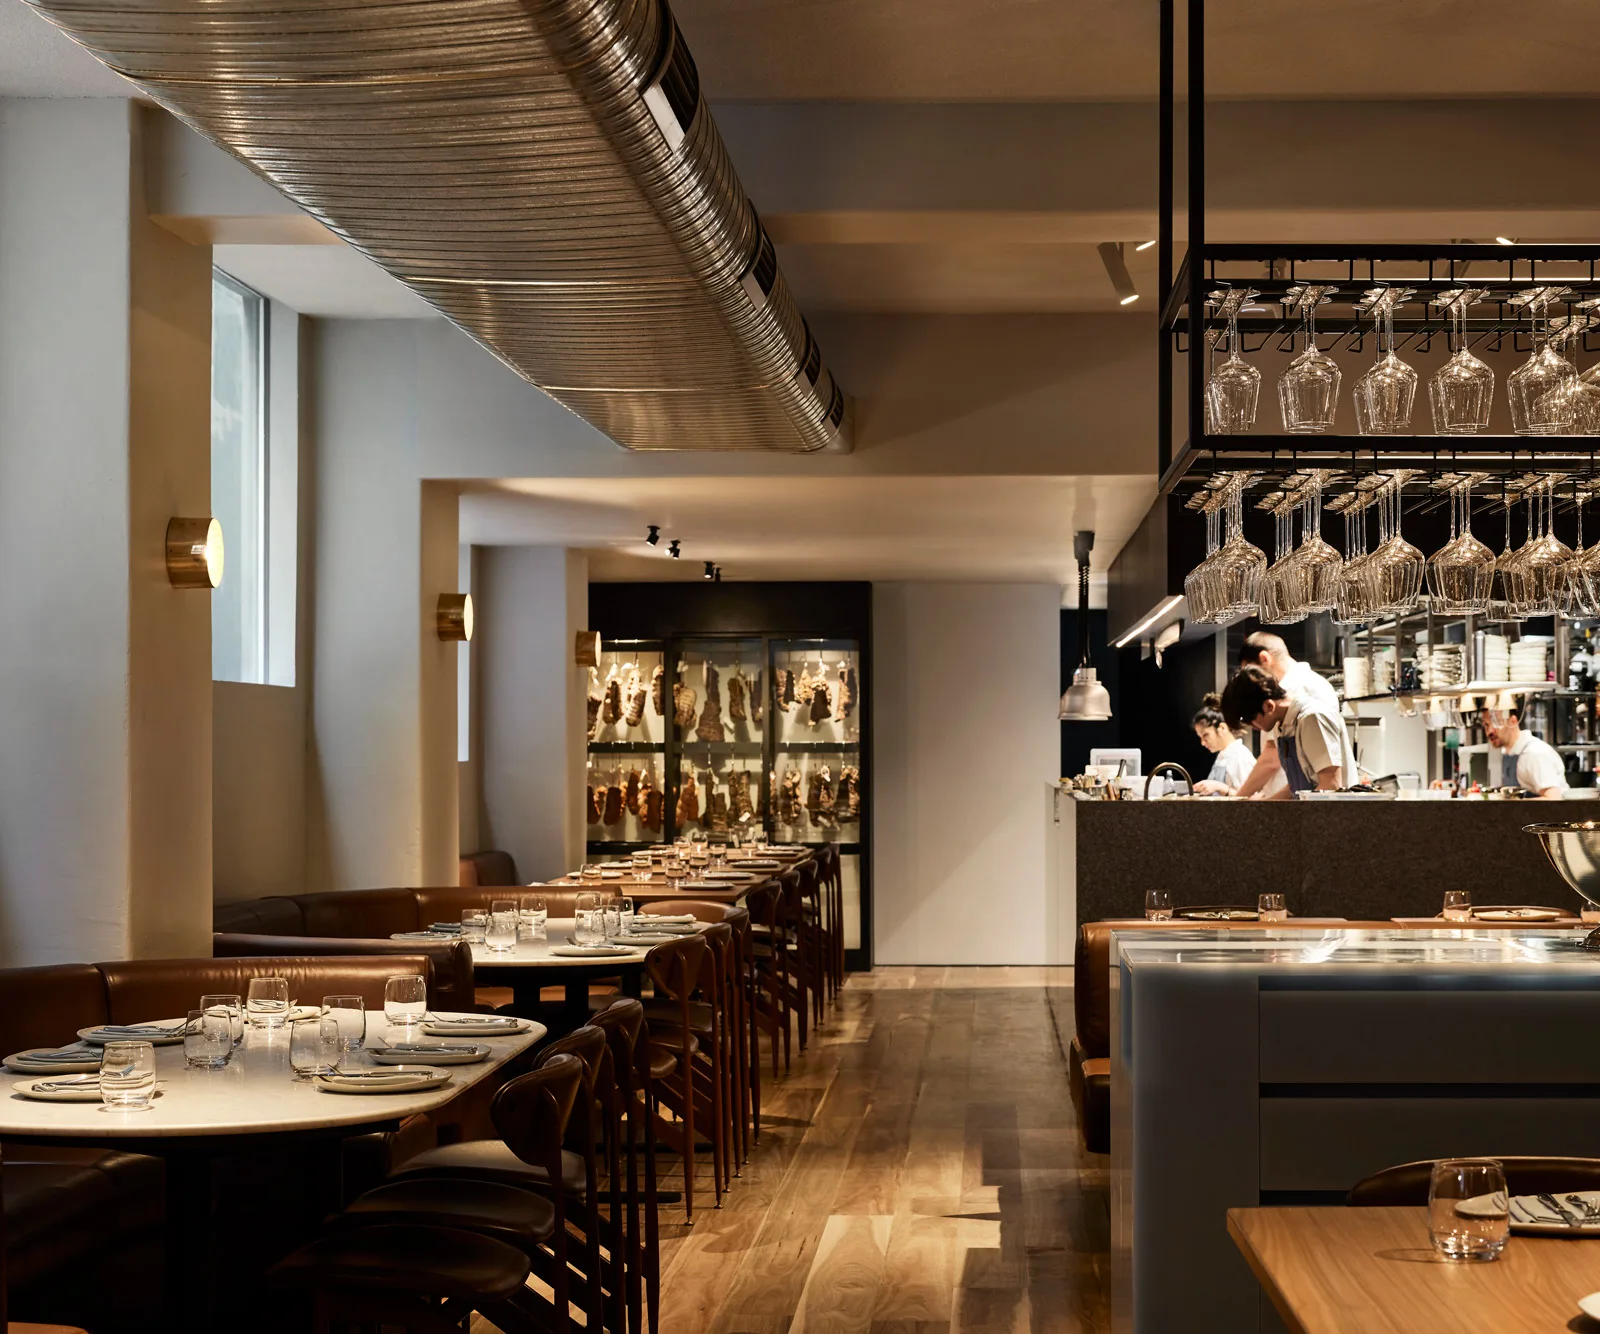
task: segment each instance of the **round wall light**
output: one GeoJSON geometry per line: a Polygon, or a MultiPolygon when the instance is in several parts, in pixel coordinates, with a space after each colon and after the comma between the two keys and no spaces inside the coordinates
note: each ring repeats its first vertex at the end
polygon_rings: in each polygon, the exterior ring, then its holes
{"type": "Polygon", "coordinates": [[[474,627],[474,611],[470,593],[447,593],[440,595],[437,606],[436,621],[438,639],[449,642],[466,642],[471,640],[474,627]]]}
{"type": "Polygon", "coordinates": [[[224,571],[224,543],[221,525],[215,518],[175,518],[169,520],[166,536],[166,564],[171,586],[181,589],[214,589],[221,585],[224,571]]]}

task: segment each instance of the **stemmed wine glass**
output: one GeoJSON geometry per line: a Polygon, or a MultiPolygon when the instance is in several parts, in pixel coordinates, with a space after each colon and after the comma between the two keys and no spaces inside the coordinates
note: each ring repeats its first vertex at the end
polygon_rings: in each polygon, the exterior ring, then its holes
{"type": "Polygon", "coordinates": [[[1316,346],[1315,309],[1338,291],[1335,286],[1300,284],[1287,289],[1286,304],[1298,307],[1302,316],[1304,348],[1279,377],[1278,392],[1284,432],[1294,434],[1316,434],[1330,430],[1335,420],[1341,376],[1337,363],[1316,346]]]}
{"type": "Polygon", "coordinates": [[[1243,533],[1242,502],[1244,479],[1236,476],[1229,484],[1226,494],[1227,537],[1218,554],[1214,569],[1216,584],[1216,614],[1223,619],[1255,613],[1259,609],[1261,580],[1268,564],[1266,554],[1249,541],[1243,533]]]}
{"type": "Polygon", "coordinates": [[[1303,537],[1295,570],[1297,603],[1309,613],[1331,611],[1337,605],[1339,582],[1343,561],[1338,550],[1321,536],[1322,489],[1324,480],[1322,472],[1313,470],[1306,492],[1302,522],[1303,537]]]}
{"type": "Polygon", "coordinates": [[[1372,620],[1373,610],[1365,570],[1371,558],[1366,549],[1366,515],[1371,493],[1353,495],[1345,511],[1345,557],[1340,569],[1337,598],[1334,610],[1334,621],[1346,625],[1360,625],[1372,620]]]}
{"type": "MultiPolygon", "coordinates": [[[[1600,435],[1600,377],[1594,377],[1600,366],[1598,362],[1595,367],[1564,382],[1551,392],[1550,414],[1567,420],[1566,432],[1573,435],[1600,435]]],[[[1573,348],[1574,353],[1582,348],[1585,331],[1597,323],[1593,310],[1600,305],[1600,297],[1578,303],[1578,309],[1572,313],[1549,321],[1551,345],[1573,348]]],[[[1576,355],[1570,359],[1576,368],[1576,355]]]]}
{"type": "Polygon", "coordinates": [[[1392,478],[1379,493],[1379,520],[1388,533],[1373,554],[1369,568],[1375,609],[1381,615],[1405,615],[1416,608],[1426,564],[1425,554],[1404,538],[1402,532],[1403,488],[1412,473],[1402,470],[1392,474],[1392,478]]]}
{"type": "Polygon", "coordinates": [[[1511,546],[1512,504],[1509,494],[1503,490],[1502,501],[1504,512],[1504,545],[1493,566],[1489,604],[1486,615],[1493,620],[1504,622],[1523,620],[1523,615],[1516,601],[1516,589],[1513,585],[1513,575],[1517,557],[1511,546]]]}
{"type": "Polygon", "coordinates": [[[1300,503],[1298,495],[1290,495],[1277,503],[1273,510],[1275,525],[1275,559],[1262,578],[1261,585],[1259,619],[1267,624],[1289,624],[1304,620],[1308,613],[1297,597],[1295,571],[1301,551],[1293,545],[1293,517],[1300,503]]]}
{"type": "Polygon", "coordinates": [[[1220,545],[1221,514],[1216,502],[1217,496],[1207,499],[1204,511],[1206,526],[1206,558],[1190,572],[1185,581],[1185,596],[1191,620],[1200,623],[1211,623],[1217,620],[1215,600],[1211,591],[1210,571],[1220,545]]]}
{"type": "Polygon", "coordinates": [[[1530,538],[1516,554],[1508,579],[1514,601],[1523,617],[1555,615],[1560,603],[1573,552],[1552,533],[1554,480],[1548,478],[1534,483],[1528,493],[1530,538]]]}
{"type": "Polygon", "coordinates": [[[1240,357],[1238,317],[1240,307],[1260,294],[1254,289],[1227,289],[1223,295],[1221,310],[1228,322],[1229,355],[1222,365],[1214,370],[1206,387],[1212,431],[1219,434],[1236,434],[1248,432],[1254,426],[1259,395],[1261,372],[1240,357]]]}
{"type": "MultiPolygon", "coordinates": [[[[1600,542],[1596,542],[1585,549],[1575,553],[1569,572],[1569,581],[1576,580],[1582,591],[1576,595],[1577,615],[1600,615],[1600,542]]],[[[1594,482],[1589,482],[1579,492],[1579,536],[1580,548],[1582,543],[1582,506],[1593,492],[1594,482]]]]}
{"type": "Polygon", "coordinates": [[[1589,587],[1583,575],[1584,561],[1589,553],[1585,550],[1583,531],[1583,512],[1589,493],[1575,485],[1574,496],[1576,511],[1576,544],[1565,569],[1559,602],[1560,613],[1570,618],[1595,616],[1600,613],[1600,605],[1591,600],[1589,587]]]}
{"type": "Polygon", "coordinates": [[[1394,349],[1393,319],[1394,309],[1415,293],[1413,288],[1376,288],[1368,292],[1365,302],[1372,317],[1379,348],[1379,359],[1358,381],[1354,390],[1358,432],[1363,435],[1403,434],[1409,430],[1418,378],[1417,372],[1397,356],[1394,349]]]}
{"type": "Polygon", "coordinates": [[[1477,615],[1488,611],[1495,560],[1493,551],[1471,534],[1471,493],[1475,478],[1471,475],[1452,486],[1449,494],[1451,535],[1449,540],[1428,562],[1427,579],[1433,610],[1444,614],[1477,615]]]}
{"type": "Polygon", "coordinates": [[[1576,369],[1551,346],[1547,327],[1540,324],[1550,304],[1569,295],[1568,288],[1557,286],[1537,286],[1510,297],[1509,304],[1523,307],[1529,316],[1533,350],[1527,362],[1507,378],[1507,388],[1514,433],[1521,435],[1547,435],[1565,433],[1571,426],[1570,408],[1565,391],[1569,382],[1576,377],[1576,369]]]}
{"type": "Polygon", "coordinates": [[[1451,339],[1454,353],[1430,380],[1429,390],[1435,433],[1447,435],[1471,435],[1484,430],[1489,424],[1495,376],[1491,368],[1472,353],[1466,344],[1466,308],[1483,300],[1487,293],[1485,289],[1456,288],[1442,293],[1437,303],[1449,313],[1453,328],[1451,339]]]}

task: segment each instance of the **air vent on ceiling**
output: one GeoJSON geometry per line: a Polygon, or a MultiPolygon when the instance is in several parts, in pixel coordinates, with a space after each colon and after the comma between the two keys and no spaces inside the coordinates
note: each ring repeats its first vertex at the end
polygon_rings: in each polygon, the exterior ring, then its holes
{"type": "Polygon", "coordinates": [[[699,84],[697,68],[675,20],[663,4],[664,21],[661,32],[662,56],[657,76],[641,93],[646,105],[669,145],[675,150],[679,148],[693,122],[699,102],[699,84]]]}

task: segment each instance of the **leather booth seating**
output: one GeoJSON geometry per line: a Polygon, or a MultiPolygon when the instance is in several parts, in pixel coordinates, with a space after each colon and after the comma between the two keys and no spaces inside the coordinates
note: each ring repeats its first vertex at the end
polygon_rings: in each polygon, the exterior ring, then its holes
{"type": "MultiPolygon", "coordinates": [[[[1257,922],[1231,922],[1149,923],[1136,920],[1086,922],[1079,927],[1075,948],[1073,1000],[1075,1032],[1068,1045],[1069,1092],[1078,1114],[1085,1148],[1096,1153],[1110,1153],[1110,964],[1109,945],[1112,931],[1141,930],[1170,930],[1184,925],[1198,929],[1244,930],[1263,929],[1257,922]]],[[[1408,929],[1390,921],[1350,921],[1341,924],[1341,929],[1395,930],[1408,929]]],[[[1486,924],[1474,924],[1474,929],[1492,929],[1486,924]]],[[[1292,917],[1284,926],[1295,926],[1292,917]]]]}
{"type": "MultiPolygon", "coordinates": [[[[6,1272],[11,1315],[18,1320],[82,1326],[100,1333],[154,1329],[161,1307],[164,1172],[160,1158],[102,1149],[6,1143],[0,1146],[0,1191],[4,1204],[6,1272]]],[[[280,957],[122,961],[0,970],[0,1055],[71,1041],[77,1029],[108,1023],[132,1023],[183,1015],[206,993],[245,993],[249,978],[267,973],[288,977],[291,996],[302,1001],[328,994],[362,994],[369,1007],[381,1010],[385,980],[399,970],[433,977],[430,958],[414,952],[374,957],[280,957]]],[[[345,1142],[345,1173],[357,1181],[381,1179],[393,1163],[435,1143],[426,1117],[392,1136],[359,1135],[345,1142]]]]}
{"type": "Polygon", "coordinates": [[[459,886],[464,887],[513,887],[522,883],[518,877],[514,861],[510,854],[503,851],[492,850],[463,855],[459,861],[459,886]]]}

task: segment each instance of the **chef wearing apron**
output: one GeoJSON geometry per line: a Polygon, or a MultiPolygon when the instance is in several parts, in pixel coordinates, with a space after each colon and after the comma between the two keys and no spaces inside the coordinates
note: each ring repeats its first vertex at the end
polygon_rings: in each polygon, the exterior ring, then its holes
{"type": "Polygon", "coordinates": [[[1336,706],[1331,709],[1321,700],[1307,693],[1290,698],[1284,687],[1260,666],[1244,666],[1229,683],[1222,697],[1222,711],[1230,727],[1247,723],[1262,733],[1276,729],[1278,754],[1286,786],[1268,799],[1293,799],[1299,792],[1314,790],[1331,791],[1353,786],[1360,780],[1347,729],[1336,706]]]}
{"type": "Polygon", "coordinates": [[[1520,710],[1503,711],[1486,710],[1484,717],[1489,743],[1500,751],[1500,787],[1520,787],[1525,792],[1542,798],[1559,799],[1567,796],[1564,762],[1554,748],[1532,733],[1520,727],[1520,710]]]}

